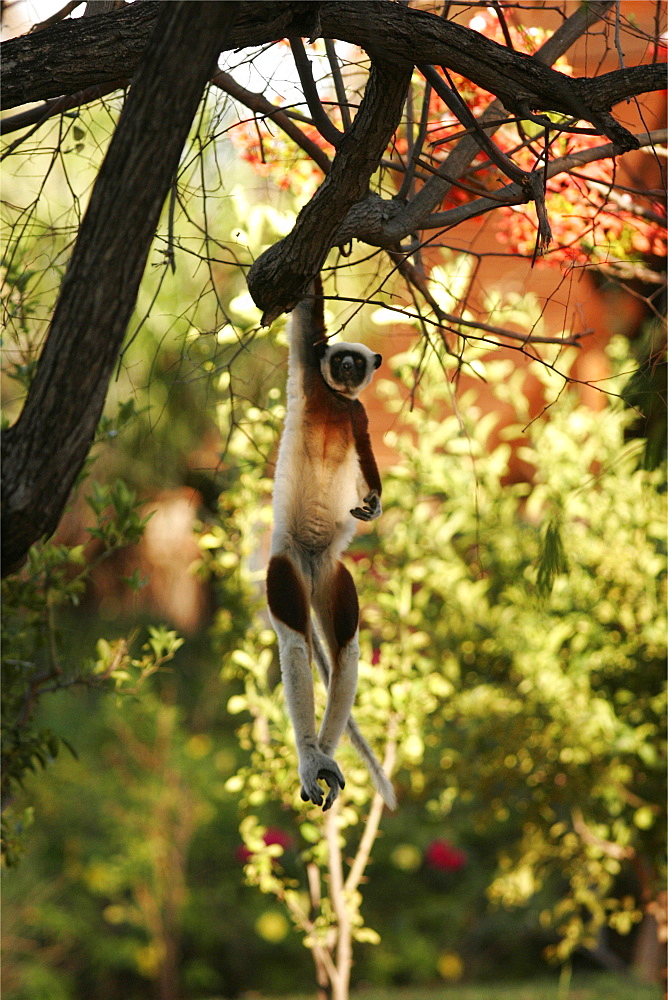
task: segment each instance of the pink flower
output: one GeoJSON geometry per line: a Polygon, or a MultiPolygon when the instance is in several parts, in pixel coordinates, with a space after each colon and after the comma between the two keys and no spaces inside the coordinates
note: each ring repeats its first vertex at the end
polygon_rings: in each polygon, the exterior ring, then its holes
{"type": "MultiPolygon", "coordinates": [[[[292,839],[289,834],[279,828],[269,827],[266,831],[263,837],[264,843],[268,846],[275,844],[279,844],[285,851],[292,847],[292,839]]],[[[239,864],[246,864],[252,856],[252,852],[243,844],[237,847],[235,853],[235,858],[239,864]]]]}
{"type": "Polygon", "coordinates": [[[428,866],[437,870],[454,872],[459,870],[465,866],[467,862],[467,857],[465,853],[456,848],[446,840],[440,839],[436,839],[429,844],[425,851],[425,861],[428,866]]]}
{"type": "Polygon", "coordinates": [[[279,844],[285,850],[289,849],[292,845],[292,840],[291,836],[279,828],[270,827],[267,830],[263,838],[266,845],[279,844]]]}

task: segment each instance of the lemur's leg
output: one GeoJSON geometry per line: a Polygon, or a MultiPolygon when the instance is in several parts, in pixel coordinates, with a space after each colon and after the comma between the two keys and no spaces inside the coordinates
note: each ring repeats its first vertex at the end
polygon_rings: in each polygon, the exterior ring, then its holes
{"type": "Polygon", "coordinates": [[[313,604],[330,652],[331,667],[326,708],[319,734],[319,746],[323,752],[332,755],[349,720],[356,692],[359,653],[358,634],[359,607],[355,586],[351,575],[342,563],[337,563],[329,574],[316,584],[313,595],[313,604]]]}
{"type": "Polygon", "coordinates": [[[321,806],[324,794],[317,780],[323,779],[330,788],[324,808],[329,808],[345,783],[342,773],[334,760],[320,749],[316,733],[311,656],[311,642],[309,606],[305,582],[301,574],[289,556],[277,555],[270,560],[267,576],[267,594],[272,623],[278,639],[281,670],[288,707],[295,735],[299,761],[299,775],[302,783],[301,798],[321,806]]]}

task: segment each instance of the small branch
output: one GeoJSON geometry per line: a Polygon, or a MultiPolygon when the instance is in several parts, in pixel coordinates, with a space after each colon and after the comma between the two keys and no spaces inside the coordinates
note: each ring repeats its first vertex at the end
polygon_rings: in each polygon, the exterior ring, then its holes
{"type": "MultiPolygon", "coordinates": [[[[396,200],[403,201],[407,199],[413,186],[414,159],[415,139],[413,129],[414,124],[413,111],[413,86],[412,80],[407,89],[405,104],[404,120],[405,124],[405,135],[407,146],[407,152],[406,161],[409,168],[404,170],[404,177],[400,188],[396,196],[396,200]]],[[[403,157],[399,157],[399,162],[403,165],[403,157]]]]}
{"type": "Polygon", "coordinates": [[[311,65],[300,37],[296,36],[289,39],[293,56],[303,90],[314,124],[324,139],[336,148],[342,138],[342,134],[334,125],[325,113],[319,97],[311,69],[311,65]]]}
{"type": "MultiPolygon", "coordinates": [[[[432,66],[420,66],[420,70],[438,94],[463,125],[473,130],[473,136],[500,170],[519,185],[525,193],[527,201],[535,202],[538,219],[538,229],[536,247],[536,253],[543,253],[548,247],[552,238],[545,202],[545,195],[542,175],[525,171],[514,163],[511,158],[501,151],[482,128],[451,82],[449,87],[432,66]]],[[[444,69],[445,74],[449,79],[449,73],[444,69]]]]}
{"type": "Polygon", "coordinates": [[[0,135],[5,135],[32,125],[36,127],[20,138],[19,142],[12,144],[3,154],[3,158],[21,142],[25,141],[40,126],[47,120],[56,115],[75,108],[80,108],[128,85],[130,79],[122,78],[105,85],[95,86],[75,94],[51,99],[36,107],[9,117],[0,121],[0,135]]]}
{"type": "Polygon", "coordinates": [[[340,110],[344,132],[351,126],[351,119],[350,112],[347,101],[347,97],[334,42],[330,39],[325,39],[325,47],[334,83],[340,110]]]}
{"type": "Polygon", "coordinates": [[[321,890],[320,871],[317,864],[310,862],[306,865],[309,890],[309,895],[311,903],[311,913],[310,918],[312,924],[320,911],[321,901],[321,890]]]}
{"type": "Polygon", "coordinates": [[[574,829],[584,843],[600,850],[607,856],[619,861],[627,860],[634,857],[637,852],[630,846],[624,847],[600,837],[587,826],[582,812],[578,807],[574,807],[571,812],[574,829]]]}
{"type": "Polygon", "coordinates": [[[414,143],[410,159],[400,188],[395,199],[399,201],[408,198],[409,193],[413,191],[413,181],[416,174],[416,168],[420,160],[427,134],[429,107],[432,89],[429,83],[425,82],[422,106],[418,134],[414,143]]]}
{"type": "Polygon", "coordinates": [[[351,921],[343,879],[343,865],[339,840],[338,818],[340,807],[340,798],[330,811],[325,822],[325,827],[329,858],[329,895],[337,920],[336,975],[331,981],[334,988],[334,996],[338,998],[347,992],[346,987],[349,979],[352,962],[351,921]]]}
{"type": "MultiPolygon", "coordinates": [[[[363,835],[343,887],[346,894],[351,894],[357,890],[370,856],[371,850],[377,835],[384,804],[381,796],[377,791],[374,796],[371,808],[366,822],[363,835]]],[[[394,715],[390,720],[383,764],[383,769],[388,777],[391,777],[396,760],[397,740],[397,720],[394,715]]]]}
{"type": "Polygon", "coordinates": [[[433,88],[464,127],[471,130],[470,133],[479,145],[504,174],[518,183],[523,184],[527,173],[519,167],[495,145],[470,110],[452,84],[448,85],[433,66],[420,64],[419,69],[425,79],[433,88]]]}
{"type": "Polygon", "coordinates": [[[29,34],[38,32],[68,17],[71,12],[81,5],[84,0],[73,0],[69,2],[56,12],[45,20],[35,24],[30,29],[29,34]]]}
{"type": "Polygon", "coordinates": [[[282,109],[277,108],[261,94],[249,91],[237,83],[232,76],[220,69],[213,76],[211,82],[222,90],[254,112],[267,117],[276,123],[317,165],[326,175],[329,171],[331,164],[328,156],[322,149],[299,129],[282,109]]]}

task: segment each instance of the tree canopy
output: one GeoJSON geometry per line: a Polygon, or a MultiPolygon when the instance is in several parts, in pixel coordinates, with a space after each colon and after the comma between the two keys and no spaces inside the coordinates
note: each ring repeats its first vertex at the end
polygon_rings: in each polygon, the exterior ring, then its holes
{"type": "Polygon", "coordinates": [[[665,132],[632,131],[611,108],[665,87],[664,66],[658,62],[659,9],[654,38],[644,37],[644,63],[627,67],[620,42],[623,33],[641,33],[610,1],[557,8],[559,24],[537,44],[518,46],[512,7],[495,7],[501,42],[457,20],[459,4],[372,2],[187,4],[132,3],[93,17],[69,18],[70,3],[53,22],[3,44],[3,110],[43,102],[3,119],[3,132],[23,131],[8,147],[10,154],[49,120],[129,84],[130,92],[82,222],[39,363],[19,420],[5,432],[3,443],[3,570],[19,565],[32,542],[55,528],[72,484],[85,459],[134,302],[159,212],[176,173],[179,156],[206,83],[253,108],[255,119],[273,122],[313,158],[324,178],[300,212],[291,231],[252,262],[247,274],[249,290],[266,323],[292,307],[333,248],[347,248],[353,240],[385,251],[431,309],[438,325],[457,317],[444,316],[429,293],[419,259],[419,247],[468,218],[531,201],[537,210],[535,253],[548,249],[553,235],[545,196],[549,177],[665,139],[665,132]],[[244,89],[227,70],[212,68],[217,54],[250,49],[271,44],[287,38],[306,109],[301,112],[244,89]],[[620,65],[609,72],[577,77],[553,67],[575,42],[603,27],[620,65]],[[302,40],[325,38],[334,100],[321,99],[302,40]],[[434,99],[448,123],[446,154],[430,129],[434,99]],[[363,49],[366,58],[348,58],[344,73],[333,42],[363,49]],[[513,146],[491,136],[511,124],[519,141],[513,146]],[[417,71],[422,87],[422,112],[417,112],[411,82],[417,71]],[[466,194],[454,206],[446,200],[452,190],[466,194]],[[485,160],[487,171],[476,178],[476,158],[485,160]],[[568,140],[581,138],[586,144],[572,151],[568,140]],[[496,97],[480,105],[480,91],[496,97]],[[383,175],[400,179],[389,186],[383,175]]]}

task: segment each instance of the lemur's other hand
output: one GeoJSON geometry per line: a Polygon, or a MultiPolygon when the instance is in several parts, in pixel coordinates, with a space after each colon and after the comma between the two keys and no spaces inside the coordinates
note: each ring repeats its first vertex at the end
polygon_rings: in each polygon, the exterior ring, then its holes
{"type": "Polygon", "coordinates": [[[356,518],[368,522],[376,519],[382,515],[382,506],[380,496],[376,490],[371,490],[363,499],[364,506],[351,509],[350,513],[356,518]]]}
{"type": "Polygon", "coordinates": [[[345,786],[345,780],[339,767],[333,758],[320,751],[313,751],[307,755],[301,754],[299,772],[302,783],[301,797],[304,802],[310,801],[319,806],[323,804],[323,792],[317,781],[322,780],[330,787],[323,808],[325,812],[331,807],[341,791],[345,786]]]}

